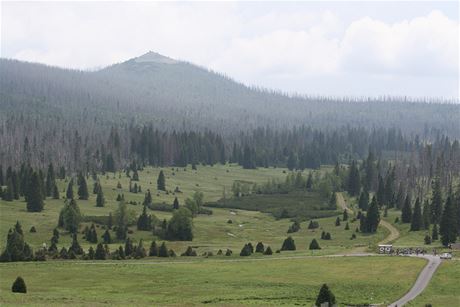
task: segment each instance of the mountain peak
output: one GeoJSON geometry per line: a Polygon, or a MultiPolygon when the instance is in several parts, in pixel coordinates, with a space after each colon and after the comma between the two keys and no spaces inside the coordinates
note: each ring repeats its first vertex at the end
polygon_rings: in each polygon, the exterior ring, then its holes
{"type": "Polygon", "coordinates": [[[148,63],[148,62],[152,63],[171,64],[175,64],[180,62],[162,55],[158,53],[151,51],[150,51],[134,59],[135,62],[140,63],[148,63]]]}

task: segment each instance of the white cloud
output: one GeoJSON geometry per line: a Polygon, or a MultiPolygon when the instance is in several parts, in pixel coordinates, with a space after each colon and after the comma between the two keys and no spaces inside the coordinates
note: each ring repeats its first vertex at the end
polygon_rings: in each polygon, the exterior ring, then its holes
{"type": "Polygon", "coordinates": [[[459,25],[438,11],[433,11],[427,16],[420,17],[407,21],[407,20],[393,24],[388,24],[367,17],[354,22],[349,26],[341,43],[340,57],[341,67],[348,71],[368,72],[375,74],[402,74],[425,75],[441,75],[458,74],[458,59],[459,25]]]}

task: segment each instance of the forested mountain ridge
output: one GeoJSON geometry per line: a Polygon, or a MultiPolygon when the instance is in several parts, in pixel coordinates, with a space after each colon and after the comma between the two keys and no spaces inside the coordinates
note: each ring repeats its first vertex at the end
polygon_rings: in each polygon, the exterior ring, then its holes
{"type": "Polygon", "coordinates": [[[370,149],[380,156],[384,152],[413,154],[431,142],[435,152],[446,146],[445,152],[457,152],[458,142],[451,142],[460,136],[460,104],[413,102],[395,99],[377,100],[368,99],[336,100],[325,98],[290,97],[276,92],[251,88],[218,74],[189,63],[175,60],[150,52],[142,56],[95,71],[77,71],[12,60],[0,59],[0,165],[17,167],[24,162],[43,169],[51,162],[70,170],[109,170],[123,168],[133,162],[155,165],[183,165],[189,163],[211,164],[229,161],[239,163],[247,168],[259,166],[286,165],[290,162],[294,168],[316,168],[321,164],[346,163],[354,159],[363,159],[370,149]]]}
{"type": "Polygon", "coordinates": [[[377,99],[344,99],[336,100],[324,97],[308,98],[292,97],[276,92],[247,87],[224,76],[188,63],[175,60],[150,52],[142,56],[95,71],[76,71],[4,59],[0,59],[0,104],[3,116],[7,115],[36,112],[49,116],[58,115],[63,116],[68,115],[70,120],[93,121],[105,122],[111,125],[134,120],[138,123],[153,122],[162,129],[211,130],[223,134],[228,134],[264,126],[279,128],[306,125],[321,129],[349,125],[369,128],[380,127],[401,129],[403,133],[427,133],[432,129],[447,135],[460,136],[460,128],[457,121],[460,116],[460,104],[418,103],[395,98],[377,99]]]}

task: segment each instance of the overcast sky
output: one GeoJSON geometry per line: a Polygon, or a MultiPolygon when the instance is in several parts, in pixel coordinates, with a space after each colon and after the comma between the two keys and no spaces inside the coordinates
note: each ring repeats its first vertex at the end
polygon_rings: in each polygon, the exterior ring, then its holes
{"type": "Polygon", "coordinates": [[[126,60],[151,50],[173,58],[189,61],[225,74],[247,84],[312,95],[355,96],[402,95],[414,96],[459,97],[459,7],[457,1],[445,2],[280,2],[258,3],[238,2],[212,3],[90,2],[1,2],[1,56],[71,68],[91,69],[126,60]]]}

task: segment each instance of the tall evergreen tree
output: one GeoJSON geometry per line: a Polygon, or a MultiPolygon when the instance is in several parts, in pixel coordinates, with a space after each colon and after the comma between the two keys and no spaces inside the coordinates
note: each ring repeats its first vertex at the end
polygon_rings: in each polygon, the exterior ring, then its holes
{"type": "Polygon", "coordinates": [[[37,172],[33,172],[30,181],[29,189],[27,199],[27,211],[32,212],[40,212],[42,211],[44,207],[43,196],[40,181],[39,176],[37,172]]]}
{"type": "Polygon", "coordinates": [[[432,234],[432,239],[433,241],[438,240],[439,236],[438,228],[437,224],[435,224],[433,225],[432,234]]]}
{"type": "Polygon", "coordinates": [[[375,233],[377,230],[380,220],[380,215],[377,202],[376,197],[374,196],[367,212],[366,221],[366,227],[367,232],[371,233],[375,233]]]}
{"type": "Polygon", "coordinates": [[[422,229],[423,227],[423,220],[421,206],[419,198],[417,197],[414,207],[413,213],[411,221],[410,231],[418,231],[422,229]]]}
{"type": "Polygon", "coordinates": [[[442,212],[442,202],[443,204],[442,194],[441,181],[439,177],[438,176],[433,180],[432,189],[432,193],[431,210],[432,212],[431,217],[431,221],[434,223],[439,223],[442,212]]]}
{"type": "Polygon", "coordinates": [[[85,177],[81,172],[78,177],[78,193],[79,199],[83,200],[87,200],[89,198],[89,194],[87,184],[85,177]]]}
{"type": "Polygon", "coordinates": [[[448,246],[448,244],[456,242],[457,234],[458,234],[457,229],[456,209],[454,206],[450,196],[448,196],[442,214],[440,222],[440,231],[441,241],[444,246],[448,246]]]}
{"type": "Polygon", "coordinates": [[[412,212],[410,196],[408,194],[405,199],[404,205],[402,209],[401,218],[401,222],[404,223],[410,223],[412,218],[412,212]]]}
{"type": "Polygon", "coordinates": [[[431,215],[430,203],[429,202],[427,198],[424,202],[423,208],[422,219],[423,225],[423,229],[428,230],[431,223],[430,219],[431,215]]]}
{"type": "Polygon", "coordinates": [[[66,198],[68,199],[72,199],[74,198],[73,187],[73,179],[70,179],[66,192],[66,198]]]}
{"type": "Polygon", "coordinates": [[[351,196],[355,196],[359,195],[361,187],[361,183],[360,176],[356,161],[354,159],[350,167],[348,179],[348,186],[347,190],[351,196]]]}
{"type": "Polygon", "coordinates": [[[147,207],[144,205],[142,214],[139,217],[137,223],[137,229],[139,230],[148,231],[152,229],[152,221],[151,216],[147,214],[147,210],[146,212],[147,207]]]}
{"type": "Polygon", "coordinates": [[[173,204],[173,209],[177,210],[178,208],[179,210],[179,202],[177,197],[175,197],[173,204]]]}
{"type": "Polygon", "coordinates": [[[334,294],[330,291],[329,287],[325,284],[323,284],[321,288],[315,303],[316,304],[314,305],[319,307],[326,303],[329,304],[326,306],[335,306],[336,302],[336,300],[334,294]]]}
{"type": "Polygon", "coordinates": [[[366,211],[368,210],[369,202],[369,193],[367,190],[367,188],[365,188],[361,193],[359,198],[358,205],[358,206],[361,210],[366,211]]]}
{"type": "Polygon", "coordinates": [[[104,195],[102,189],[102,188],[99,184],[98,188],[96,200],[96,207],[104,207],[105,203],[105,200],[104,195]]]}
{"type": "Polygon", "coordinates": [[[55,184],[56,186],[55,177],[54,168],[52,163],[50,163],[48,167],[47,175],[46,180],[46,196],[51,196],[53,195],[55,184]]]}
{"type": "Polygon", "coordinates": [[[163,171],[161,170],[158,177],[157,182],[157,189],[161,191],[166,191],[166,186],[165,177],[163,171]]]}

